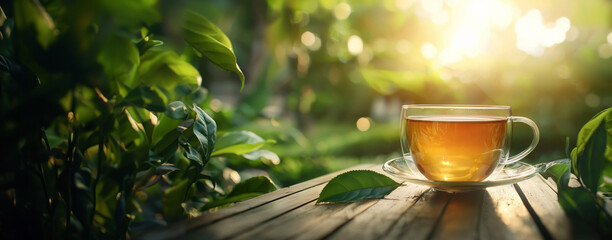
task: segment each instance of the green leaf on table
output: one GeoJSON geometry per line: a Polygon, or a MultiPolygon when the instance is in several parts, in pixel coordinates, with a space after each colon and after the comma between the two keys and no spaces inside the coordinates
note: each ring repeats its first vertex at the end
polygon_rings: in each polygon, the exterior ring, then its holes
{"type": "Polygon", "coordinates": [[[354,170],[338,175],[328,182],[321,192],[317,202],[352,202],[363,199],[381,198],[388,194],[401,185],[388,177],[382,174],[369,170],[354,170]]]}
{"type": "Polygon", "coordinates": [[[229,132],[219,137],[215,149],[212,154],[212,156],[217,156],[225,154],[229,154],[240,155],[248,153],[257,150],[262,147],[267,143],[273,143],[273,140],[265,140],[256,134],[252,132],[248,131],[232,131],[234,132],[229,132]]]}
{"type": "Polygon", "coordinates": [[[192,11],[185,11],[185,22],[183,26],[185,39],[191,46],[204,55],[213,63],[223,70],[232,71],[238,75],[242,83],[241,92],[244,85],[245,77],[237,63],[237,60],[230,41],[228,37],[215,25],[205,17],[192,11]]]}
{"type": "Polygon", "coordinates": [[[268,177],[262,176],[256,176],[258,177],[253,177],[241,182],[234,186],[233,190],[226,197],[233,197],[245,194],[249,194],[254,193],[262,194],[274,191],[278,188],[274,184],[268,177]]]}
{"type": "Polygon", "coordinates": [[[555,181],[560,192],[562,187],[563,188],[567,187],[568,183],[570,179],[570,166],[569,161],[565,160],[560,161],[556,161],[552,162],[546,164],[546,169],[542,173],[544,177],[552,177],[555,181]]]}
{"type": "Polygon", "coordinates": [[[235,185],[231,192],[225,197],[211,202],[207,204],[204,208],[208,209],[242,201],[270,192],[275,191],[277,188],[272,181],[268,178],[264,176],[259,176],[250,178],[235,185]]]}

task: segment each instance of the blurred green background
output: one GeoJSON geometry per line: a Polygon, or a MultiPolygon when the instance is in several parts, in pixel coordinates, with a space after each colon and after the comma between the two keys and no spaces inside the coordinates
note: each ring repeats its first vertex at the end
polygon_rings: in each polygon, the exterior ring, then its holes
{"type": "MultiPolygon", "coordinates": [[[[399,156],[399,113],[402,104],[423,103],[480,104],[511,105],[514,114],[531,118],[539,125],[542,137],[539,146],[525,160],[532,163],[551,161],[565,157],[566,136],[570,138],[570,146],[574,146],[576,136],[582,125],[596,113],[612,105],[612,53],[611,2],[602,0],[573,1],[481,0],[361,0],[353,1],[331,0],[308,1],[288,0],[235,1],[190,2],[191,8],[205,13],[232,39],[239,63],[247,78],[245,90],[239,94],[239,83],[234,76],[211,67],[200,68],[206,86],[214,97],[210,106],[225,117],[220,125],[253,131],[265,138],[278,139],[273,149],[280,157],[280,163],[270,168],[270,175],[276,183],[285,186],[359,163],[381,163],[394,156],[399,156]]],[[[528,127],[517,124],[513,139],[513,152],[527,146],[532,136],[528,127]]],[[[237,165],[231,166],[239,171],[253,166],[237,165]]]]}
{"type": "MultiPolygon", "coordinates": [[[[532,164],[564,158],[567,136],[573,148],[579,128],[598,112],[612,105],[612,2],[603,0],[570,1],[486,0],[272,0],[145,0],[122,4],[104,0],[100,11],[110,26],[127,26],[134,30],[141,26],[126,24],[146,19],[144,25],[169,48],[178,49],[178,57],[196,67],[202,77],[203,91],[207,91],[205,106],[218,124],[220,134],[235,130],[250,130],[266,139],[275,139],[277,143],[267,148],[278,154],[280,161],[251,161],[221,158],[210,161],[210,172],[225,168],[223,176],[229,180],[238,173],[244,179],[254,175],[269,175],[278,186],[288,186],[317,176],[361,163],[381,163],[400,154],[399,139],[399,117],[401,105],[421,103],[512,105],[513,114],[533,119],[540,127],[541,139],[537,149],[525,159],[532,164]],[[234,73],[221,70],[207,60],[199,60],[193,50],[185,47],[179,26],[186,8],[208,17],[229,37],[246,80],[244,90],[240,91],[240,82],[234,73]]],[[[528,127],[516,124],[512,150],[519,151],[528,145],[532,136],[528,127]]],[[[61,1],[41,1],[52,16],[62,13],[61,1]]],[[[3,9],[9,17],[13,15],[10,0],[3,9]]]]}

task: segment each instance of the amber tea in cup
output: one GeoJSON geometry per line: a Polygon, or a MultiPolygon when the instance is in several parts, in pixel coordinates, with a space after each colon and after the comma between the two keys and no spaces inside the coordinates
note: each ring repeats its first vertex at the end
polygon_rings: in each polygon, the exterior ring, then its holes
{"type": "Polygon", "coordinates": [[[503,165],[518,161],[532,151],[539,139],[539,134],[536,124],[527,118],[512,116],[510,106],[455,105],[404,105],[402,111],[402,148],[405,158],[411,158],[421,174],[428,179],[437,181],[456,182],[472,182],[485,180],[497,169],[503,165]],[[513,157],[509,157],[509,152],[513,122],[524,122],[533,128],[534,138],[530,147],[513,157]]]}

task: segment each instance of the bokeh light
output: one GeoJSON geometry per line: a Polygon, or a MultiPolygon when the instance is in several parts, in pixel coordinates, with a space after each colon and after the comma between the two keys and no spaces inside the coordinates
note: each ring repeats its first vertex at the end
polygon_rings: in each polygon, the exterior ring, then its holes
{"type": "Polygon", "coordinates": [[[543,23],[543,17],[540,11],[536,9],[531,9],[523,16],[518,19],[515,24],[515,31],[517,35],[517,48],[533,56],[541,56],[544,52],[545,48],[551,47],[554,45],[564,42],[566,39],[566,33],[571,29],[570,20],[565,17],[558,18],[555,23],[543,23]]]}
{"type": "Polygon", "coordinates": [[[351,14],[352,10],[351,11],[351,6],[347,3],[343,2],[343,3],[338,4],[335,8],[333,13],[336,19],[341,20],[347,19],[351,14]]]}
{"type": "Polygon", "coordinates": [[[370,121],[369,119],[365,117],[362,117],[357,120],[356,125],[358,129],[358,130],[363,132],[369,130],[371,125],[370,121]]]}
{"type": "Polygon", "coordinates": [[[353,35],[349,37],[348,42],[348,50],[352,55],[356,55],[360,54],[363,50],[363,43],[362,39],[358,36],[357,35],[353,35]]]}
{"type": "Polygon", "coordinates": [[[308,31],[305,31],[301,36],[301,41],[304,45],[309,46],[313,45],[315,42],[315,36],[312,32],[308,31]]]}

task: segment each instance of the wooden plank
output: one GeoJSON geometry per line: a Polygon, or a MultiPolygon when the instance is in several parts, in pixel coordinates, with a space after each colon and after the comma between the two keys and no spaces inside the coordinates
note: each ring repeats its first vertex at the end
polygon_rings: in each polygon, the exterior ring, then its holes
{"type": "MultiPolygon", "coordinates": [[[[324,182],[313,187],[297,192],[286,197],[279,198],[268,203],[231,216],[210,224],[202,226],[192,232],[189,232],[184,236],[189,237],[222,239],[232,237],[249,230],[265,222],[297,209],[315,201],[318,198],[319,194],[325,185],[326,181],[343,172],[349,171],[354,168],[337,172],[324,182]]],[[[364,165],[355,167],[355,169],[368,169],[379,168],[379,165],[364,165]]]]}
{"type": "Polygon", "coordinates": [[[539,174],[536,176],[542,178],[542,179],[555,193],[559,192],[557,190],[556,182],[553,179],[552,177],[546,178],[545,178],[539,174]]]}
{"type": "Polygon", "coordinates": [[[387,232],[381,239],[412,239],[410,240],[426,239],[431,235],[453,195],[449,193],[430,189],[421,196],[414,205],[407,210],[387,232]]]}
{"type": "Polygon", "coordinates": [[[448,204],[439,223],[433,232],[430,239],[476,239],[478,230],[480,213],[483,198],[486,191],[482,190],[476,191],[454,193],[454,195],[448,204]]]}
{"type": "MultiPolygon", "coordinates": [[[[235,238],[236,239],[319,239],[324,238],[349,222],[356,216],[358,216],[364,211],[368,209],[375,204],[381,202],[378,200],[362,200],[355,203],[347,204],[326,204],[316,205],[312,202],[286,214],[259,225],[235,238]]],[[[382,165],[377,165],[369,169],[383,174],[382,165]]],[[[394,198],[393,192],[388,197],[394,198]]],[[[399,178],[394,180],[399,182],[399,178]]]]}
{"type": "Polygon", "coordinates": [[[307,204],[315,201],[324,185],[319,185],[294,194],[289,197],[280,199],[269,204],[264,205],[260,207],[251,209],[249,211],[237,214],[231,217],[223,219],[219,221],[199,228],[189,232],[185,236],[185,238],[194,239],[224,239],[233,237],[245,231],[252,229],[258,225],[301,207],[307,204]]]}
{"type": "Polygon", "coordinates": [[[502,186],[487,188],[483,201],[481,212],[479,227],[479,239],[543,239],[536,225],[515,189],[511,184],[502,186]]]}
{"type": "Polygon", "coordinates": [[[259,225],[249,231],[243,233],[233,239],[239,240],[246,239],[319,239],[325,236],[334,230],[333,226],[338,226],[349,220],[359,213],[370,207],[377,200],[364,200],[353,203],[323,204],[317,205],[313,202],[306,205],[272,220],[259,225]]]}
{"type": "Polygon", "coordinates": [[[307,232],[290,237],[290,239],[299,240],[309,240],[320,239],[324,238],[332,232],[339,228],[358,215],[372,206],[377,203],[381,199],[370,199],[366,200],[363,200],[350,204],[345,208],[331,215],[326,216],[323,220],[311,225],[310,226],[307,232]]]}
{"type": "Polygon", "coordinates": [[[573,221],[567,216],[557,200],[557,195],[541,177],[534,177],[514,185],[525,206],[526,206],[540,230],[542,234],[545,238],[564,239],[598,239],[597,233],[585,229],[584,223],[573,221]]]}
{"type": "MultiPolygon", "coordinates": [[[[348,171],[360,169],[378,169],[382,165],[376,164],[362,164],[344,170],[331,173],[297,184],[266,194],[240,202],[230,207],[224,208],[217,211],[213,211],[205,212],[196,218],[183,220],[165,227],[153,230],[136,237],[139,239],[149,239],[153,240],[162,239],[172,239],[183,235],[192,230],[221,220],[249,210],[269,203],[307,189],[324,184],[339,174],[348,171]]],[[[318,197],[318,192],[316,196],[318,197]]]]}
{"type": "Polygon", "coordinates": [[[332,234],[328,239],[378,239],[385,234],[406,211],[430,188],[425,186],[408,183],[398,188],[383,199],[357,216],[332,234]]]}

